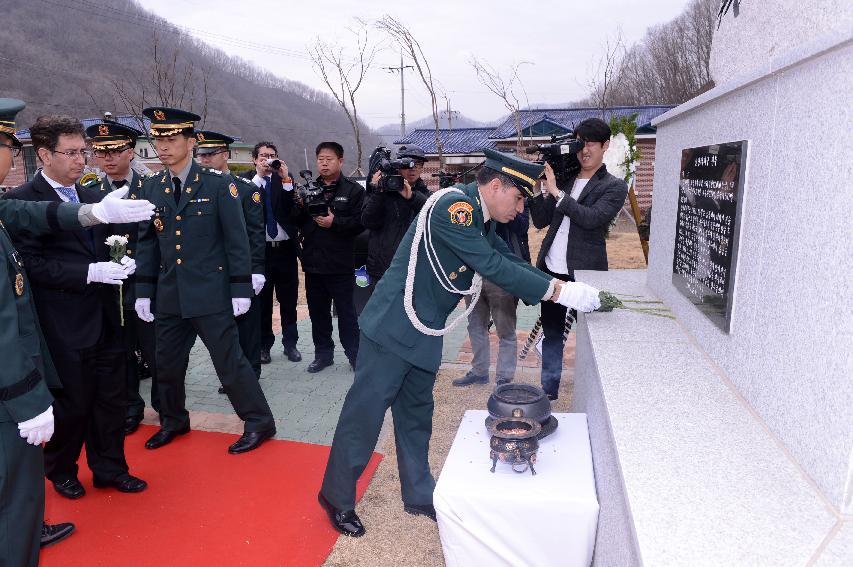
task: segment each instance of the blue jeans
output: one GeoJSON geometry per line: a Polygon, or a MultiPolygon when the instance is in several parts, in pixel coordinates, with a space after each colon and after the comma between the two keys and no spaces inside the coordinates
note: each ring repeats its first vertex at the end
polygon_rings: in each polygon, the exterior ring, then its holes
{"type": "MultiPolygon", "coordinates": [[[[541,304],[541,319],[543,332],[541,382],[542,388],[546,393],[556,395],[560,384],[562,369],[562,364],[564,345],[564,336],[567,308],[554,302],[544,300],[541,304]]],[[[574,281],[573,274],[558,274],[545,269],[546,273],[564,281],[574,281]]],[[[572,315],[576,318],[577,314],[573,311],[572,315]]]]}

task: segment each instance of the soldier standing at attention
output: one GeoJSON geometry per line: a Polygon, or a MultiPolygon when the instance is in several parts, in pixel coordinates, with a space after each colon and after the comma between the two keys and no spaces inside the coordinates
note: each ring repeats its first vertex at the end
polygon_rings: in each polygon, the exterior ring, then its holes
{"type": "Polygon", "coordinates": [[[441,190],[429,198],[401,242],[399,248],[359,319],[361,334],[354,381],[346,397],[337,426],[319,498],[335,529],[348,536],[361,536],[366,531],[354,510],[356,482],[373,452],[387,408],[392,409],[402,496],[405,512],[435,518],[433,491],[435,484],[428,464],[428,449],[432,429],[433,389],[442,354],[442,336],[467,316],[467,312],[443,329],[445,322],[458,303],[460,296],[472,295],[469,312],[478,300],[484,278],[530,304],[551,300],[587,312],[598,307],[598,291],[588,285],[554,279],[512,254],[502,239],[495,234],[494,222],[509,222],[524,209],[524,197],[532,197],[543,166],[485,148],[486,161],[475,182],[464,187],[441,190]]]}
{"type": "MultiPolygon", "coordinates": [[[[139,392],[140,373],[140,362],[136,354],[140,350],[143,358],[148,363],[151,374],[151,406],[159,412],[159,402],[155,364],[154,324],[135,317],[135,274],[128,277],[123,286],[124,327],[122,328],[127,358],[127,412],[123,430],[127,436],[136,431],[143,418],[145,403],[139,392]]],[[[116,122],[106,122],[86,128],[86,136],[91,139],[94,156],[100,160],[102,169],[106,175],[100,179],[98,188],[104,195],[117,189],[128,188],[128,199],[139,199],[143,178],[131,166],[137,139],[143,132],[116,122]]],[[[126,255],[134,257],[137,246],[138,222],[115,226],[116,234],[123,235],[127,240],[126,255]]]]}
{"type": "Polygon", "coordinates": [[[141,319],[155,322],[157,371],[161,408],[160,415],[161,429],[145,443],[150,450],[162,447],[190,430],[184,382],[191,349],[197,336],[201,337],[210,354],[218,376],[238,416],[245,422],[243,436],[228,448],[229,453],[236,454],[255,449],[276,433],[274,418],[252,367],[240,348],[236,317],[245,314],[251,306],[252,289],[250,247],[236,183],[223,173],[199,166],[191,157],[195,145],[194,124],[201,117],[179,109],[153,107],[142,111],[151,120],[150,133],[165,170],[146,179],[142,192],[155,206],[155,218],[139,226],[137,291],[136,312],[141,319]]]}
{"type": "MultiPolygon", "coordinates": [[[[228,167],[229,147],[235,140],[223,134],[211,131],[196,131],[196,151],[199,162],[205,167],[222,172],[232,182],[236,183],[249,239],[251,257],[252,285],[255,296],[259,294],[264,286],[266,280],[264,276],[266,248],[264,212],[259,188],[248,179],[232,175],[228,167]]],[[[248,312],[236,318],[241,347],[259,379],[261,372],[261,312],[258,298],[251,297],[251,306],[248,312]]],[[[220,393],[224,393],[224,389],[220,387],[220,393]]]]}
{"type": "MultiPolygon", "coordinates": [[[[20,258],[11,241],[10,234],[24,229],[36,235],[61,230],[75,230],[100,223],[140,221],[151,216],[154,208],[144,200],[122,201],[117,195],[98,204],[81,204],[11,200],[0,200],[0,252],[6,261],[0,262],[0,282],[6,282],[0,293],[0,356],[5,368],[0,375],[0,501],[4,505],[0,514],[0,556],[5,564],[26,567],[36,567],[39,559],[39,548],[61,541],[75,530],[71,523],[44,524],[44,463],[41,444],[50,440],[54,430],[53,400],[48,388],[62,387],[39,328],[30,284],[20,258]]],[[[22,145],[15,135],[14,117],[26,105],[17,99],[0,99],[0,183],[4,180],[22,145]]]]}

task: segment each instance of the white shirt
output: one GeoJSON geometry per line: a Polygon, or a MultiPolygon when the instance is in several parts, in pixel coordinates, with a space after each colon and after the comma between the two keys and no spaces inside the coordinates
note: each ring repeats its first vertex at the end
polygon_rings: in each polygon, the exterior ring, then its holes
{"type": "MultiPolygon", "coordinates": [[[[57,190],[57,188],[61,188],[65,186],[58,182],[47,176],[43,169],[41,171],[41,175],[51,186],[59,197],[63,202],[70,202],[70,199],[64,194],[57,190]]],[[[71,188],[72,187],[76,188],[75,184],[72,184],[71,188]]],[[[79,193],[78,194],[78,202],[80,202],[79,193]]]]}
{"type": "MultiPolygon", "coordinates": [[[[545,266],[552,272],[559,274],[568,274],[569,270],[567,263],[566,255],[570,226],[571,222],[568,216],[564,216],[560,226],[549,249],[545,259],[545,266]]],[[[571,193],[568,197],[576,200],[583,190],[589,181],[589,179],[576,179],[573,186],[571,193]]]]}
{"type": "MultiPolygon", "coordinates": [[[[265,236],[267,242],[279,242],[289,240],[289,236],[282,226],[276,222],[278,233],[275,238],[271,238],[265,227],[265,236]]],[[[265,179],[256,173],[252,181],[257,186],[262,189],[263,189],[266,183],[265,179]]],[[[292,183],[290,189],[284,188],[287,190],[292,190],[292,183]]],[[[266,228],[266,216],[265,218],[265,226],[266,228]]]]}

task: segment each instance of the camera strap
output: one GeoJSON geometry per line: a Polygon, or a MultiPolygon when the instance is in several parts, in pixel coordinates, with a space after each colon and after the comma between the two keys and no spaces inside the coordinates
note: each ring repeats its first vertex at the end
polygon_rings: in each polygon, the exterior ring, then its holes
{"type": "Polygon", "coordinates": [[[418,216],[415,233],[412,241],[404,291],[404,308],[411,323],[417,330],[426,335],[433,336],[443,336],[452,330],[472,312],[480,297],[482,288],[482,276],[475,272],[472,280],[471,287],[467,290],[458,289],[447,276],[433,245],[429,220],[438,199],[451,192],[465,193],[458,188],[452,187],[439,190],[428,198],[418,216]],[[427,326],[420,321],[415,310],[413,302],[414,282],[421,239],[424,240],[424,248],[426,256],[435,277],[446,291],[464,296],[468,295],[472,296],[470,303],[464,313],[460,314],[446,327],[442,329],[434,329],[427,326]]]}

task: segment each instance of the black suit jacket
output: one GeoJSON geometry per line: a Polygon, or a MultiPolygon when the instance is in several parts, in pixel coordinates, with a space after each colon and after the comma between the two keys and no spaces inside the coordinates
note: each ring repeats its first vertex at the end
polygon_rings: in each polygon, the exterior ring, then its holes
{"type": "MultiPolygon", "coordinates": [[[[87,284],[89,263],[109,260],[109,248],[105,243],[106,238],[115,233],[112,225],[97,225],[91,228],[60,232],[39,236],[25,230],[17,231],[13,236],[13,242],[21,255],[30,280],[41,326],[51,352],[77,350],[93,346],[98,343],[102,335],[117,337],[121,331],[117,288],[103,284],[87,284]]],[[[4,194],[2,198],[32,201],[62,201],[56,192],[39,172],[31,181],[4,194]]],[[[86,188],[77,184],[78,197],[82,203],[96,203],[103,197],[97,188],[86,188]]]]}
{"type": "Polygon", "coordinates": [[[570,179],[562,189],[566,194],[558,207],[554,196],[538,196],[529,200],[531,218],[537,229],[548,227],[535,266],[540,269],[546,269],[545,259],[564,217],[570,217],[570,227],[565,254],[569,271],[580,270],[608,270],[608,265],[605,238],[610,223],[624,204],[628,189],[626,182],[608,173],[603,164],[586,185],[576,201],[569,196],[575,179],[570,179]]]}

